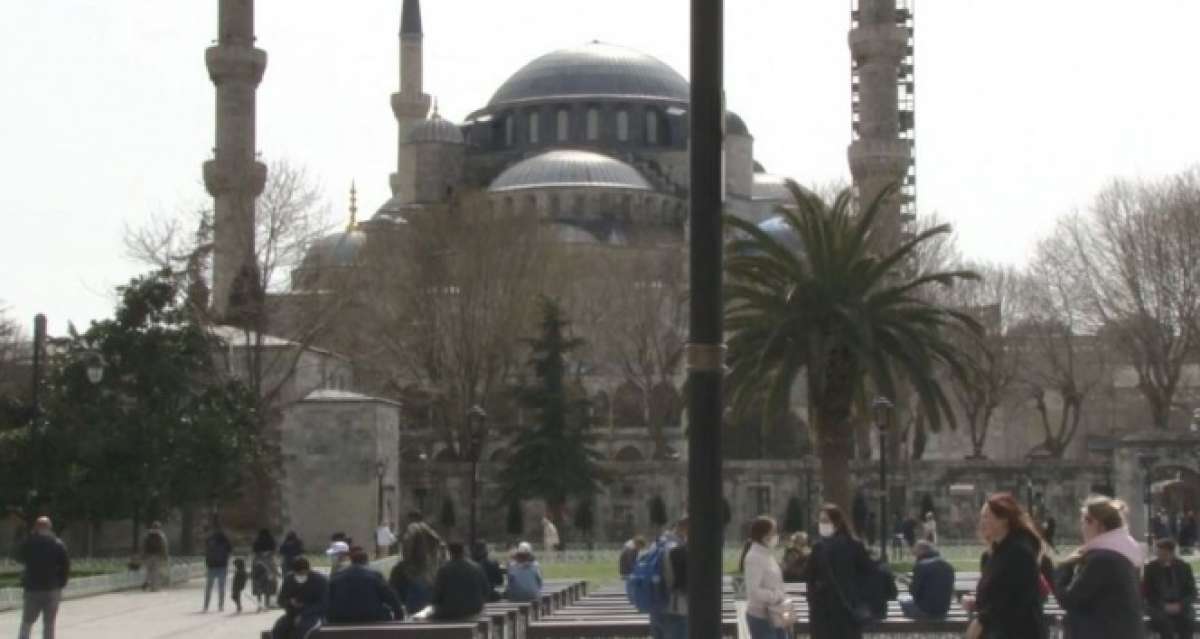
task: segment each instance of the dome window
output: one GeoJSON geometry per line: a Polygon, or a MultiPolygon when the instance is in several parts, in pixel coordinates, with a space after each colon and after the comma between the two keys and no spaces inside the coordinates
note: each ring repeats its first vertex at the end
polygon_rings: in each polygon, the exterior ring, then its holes
{"type": "Polygon", "coordinates": [[[645,131],[647,144],[656,146],[659,142],[659,133],[658,128],[659,120],[658,113],[653,110],[647,110],[645,116],[645,131]]]}
{"type": "Polygon", "coordinates": [[[560,142],[566,142],[569,138],[569,115],[567,109],[560,109],[557,114],[557,140],[560,142]]]}
{"type": "Polygon", "coordinates": [[[587,139],[590,141],[595,141],[599,139],[599,110],[595,107],[588,108],[587,117],[587,139]]]}
{"type": "Polygon", "coordinates": [[[514,145],[514,121],[512,116],[506,116],[504,120],[505,132],[505,146],[510,147],[514,145]]]}
{"type": "Polygon", "coordinates": [[[528,139],[531,144],[537,144],[539,141],[539,134],[540,114],[536,111],[529,114],[529,130],[528,139]]]}
{"type": "Polygon", "coordinates": [[[617,136],[618,141],[624,142],[629,140],[629,119],[628,112],[623,109],[617,112],[616,120],[617,136]]]}

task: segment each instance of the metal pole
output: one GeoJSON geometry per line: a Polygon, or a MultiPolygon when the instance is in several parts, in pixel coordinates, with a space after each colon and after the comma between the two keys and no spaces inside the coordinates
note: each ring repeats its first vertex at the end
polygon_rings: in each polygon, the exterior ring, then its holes
{"type": "Polygon", "coordinates": [[[883,563],[888,561],[887,547],[888,537],[887,530],[888,512],[887,505],[888,501],[887,468],[887,452],[886,439],[887,427],[886,422],[880,424],[879,435],[880,459],[880,484],[881,488],[880,499],[879,531],[880,543],[880,556],[883,563]]]}
{"type": "MultiPolygon", "coordinates": [[[[43,469],[47,464],[44,448],[45,444],[40,427],[41,418],[40,391],[46,335],[47,320],[45,314],[37,313],[34,318],[34,333],[32,359],[32,376],[30,422],[30,438],[37,461],[32,479],[33,488],[29,505],[32,510],[37,510],[37,500],[44,496],[39,492],[42,488],[43,469]]],[[[33,519],[39,513],[31,511],[28,525],[32,528],[33,519]]]]}
{"type": "Polygon", "coordinates": [[[478,454],[472,456],[471,461],[471,484],[470,503],[469,526],[469,543],[472,548],[476,540],[477,528],[476,509],[477,509],[478,473],[478,454]]]}
{"type": "Polygon", "coordinates": [[[690,521],[688,547],[688,638],[693,639],[719,639],[722,627],[722,465],[720,429],[724,361],[722,307],[722,200],[723,192],[722,151],[724,128],[723,79],[723,0],[691,0],[691,63],[689,268],[691,286],[689,340],[687,349],[689,434],[688,509],[690,521]]]}

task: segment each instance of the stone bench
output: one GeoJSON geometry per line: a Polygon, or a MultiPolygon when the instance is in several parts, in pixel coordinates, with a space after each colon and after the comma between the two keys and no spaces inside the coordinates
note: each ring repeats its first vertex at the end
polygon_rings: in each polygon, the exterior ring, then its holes
{"type": "MultiPolygon", "coordinates": [[[[323,625],[310,636],[337,639],[414,639],[418,636],[422,639],[487,639],[487,634],[481,632],[479,622],[418,623],[414,622],[385,622],[384,623],[357,625],[323,625]]],[[[261,639],[271,639],[270,630],[261,632],[261,639]]],[[[490,627],[490,619],[486,622],[490,627]]]]}

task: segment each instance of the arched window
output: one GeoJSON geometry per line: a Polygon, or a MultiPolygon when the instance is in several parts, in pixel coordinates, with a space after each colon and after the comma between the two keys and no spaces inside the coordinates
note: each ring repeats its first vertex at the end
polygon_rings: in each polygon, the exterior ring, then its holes
{"type": "Polygon", "coordinates": [[[645,131],[647,144],[654,145],[658,144],[658,129],[659,119],[656,111],[651,109],[646,111],[645,116],[645,131]]]}
{"type": "Polygon", "coordinates": [[[514,131],[515,123],[512,116],[506,116],[504,125],[505,127],[505,146],[511,147],[514,143],[514,131]]]}
{"type": "Polygon", "coordinates": [[[628,140],[629,132],[629,119],[628,112],[624,110],[617,111],[616,121],[617,133],[617,140],[623,142],[628,140]]]}
{"type": "Polygon", "coordinates": [[[540,114],[535,111],[529,114],[529,128],[528,139],[531,144],[537,144],[539,141],[539,134],[540,114]]]}
{"type": "Polygon", "coordinates": [[[590,141],[594,141],[599,139],[599,123],[600,117],[599,110],[595,107],[588,108],[587,117],[587,139],[590,141]]]}
{"type": "Polygon", "coordinates": [[[557,114],[557,140],[560,142],[566,142],[569,138],[569,115],[567,109],[560,109],[557,114]]]}

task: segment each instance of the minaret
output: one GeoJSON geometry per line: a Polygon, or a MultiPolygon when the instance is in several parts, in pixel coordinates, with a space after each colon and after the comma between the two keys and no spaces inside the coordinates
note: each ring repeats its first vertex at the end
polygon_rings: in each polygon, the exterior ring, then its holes
{"type": "Polygon", "coordinates": [[[255,252],[255,200],[265,186],[266,166],[256,160],[256,92],[266,66],[266,52],[254,47],[254,0],[219,0],[219,32],[216,45],[206,49],[205,61],[216,90],[216,140],[213,159],[204,163],[203,172],[206,188],[214,199],[214,230],[212,312],[217,322],[238,323],[246,320],[259,296],[258,276],[255,252]]]}
{"type": "MultiPolygon", "coordinates": [[[[397,172],[390,176],[390,185],[393,196],[401,195],[402,173],[405,169],[402,157],[404,144],[414,123],[426,118],[430,110],[431,97],[423,92],[423,36],[419,0],[404,0],[401,19],[400,40],[400,91],[391,95],[391,106],[398,125],[398,149],[397,172]]],[[[404,200],[412,201],[414,194],[409,193],[404,200]]]]}
{"type": "MultiPolygon", "coordinates": [[[[898,94],[901,65],[909,45],[909,34],[897,9],[897,0],[853,0],[852,5],[852,25],[848,38],[852,59],[852,89],[855,137],[848,149],[849,165],[860,204],[865,207],[889,184],[902,182],[908,171],[911,141],[902,138],[898,94]]],[[[883,205],[881,248],[896,246],[901,234],[903,195],[898,191],[883,205]]]]}

